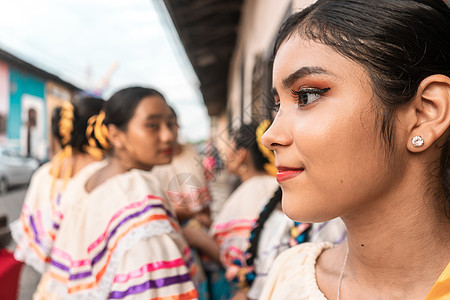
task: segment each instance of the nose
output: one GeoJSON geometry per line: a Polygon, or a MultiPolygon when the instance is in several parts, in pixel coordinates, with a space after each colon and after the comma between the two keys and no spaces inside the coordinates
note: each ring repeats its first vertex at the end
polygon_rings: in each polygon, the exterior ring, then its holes
{"type": "Polygon", "coordinates": [[[291,137],[288,124],[285,124],[285,120],[282,116],[281,111],[279,111],[271,125],[268,129],[263,135],[261,140],[263,145],[268,148],[272,150],[276,150],[281,147],[290,145],[292,142],[292,137],[291,137]]]}
{"type": "Polygon", "coordinates": [[[167,143],[171,143],[173,142],[175,138],[175,134],[174,131],[168,124],[164,123],[161,127],[160,134],[160,138],[162,142],[167,143]]]}

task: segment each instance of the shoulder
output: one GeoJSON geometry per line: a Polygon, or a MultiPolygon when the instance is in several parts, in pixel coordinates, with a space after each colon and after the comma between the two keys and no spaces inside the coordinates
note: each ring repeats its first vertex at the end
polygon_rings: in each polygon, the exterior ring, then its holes
{"type": "Polygon", "coordinates": [[[324,242],[325,243],[303,243],[293,247],[287,250],[280,254],[275,263],[275,264],[279,265],[283,265],[283,269],[286,270],[285,266],[289,269],[294,269],[307,272],[314,271],[315,264],[318,257],[324,250],[332,247],[332,244],[324,242]],[[288,267],[291,265],[292,267],[288,267]]]}
{"type": "Polygon", "coordinates": [[[38,178],[40,180],[44,178],[52,178],[52,176],[50,172],[51,170],[51,164],[49,161],[38,168],[34,173],[31,180],[35,182],[38,178]]]}
{"type": "Polygon", "coordinates": [[[331,243],[322,243],[318,244],[312,243],[304,243],[284,251],[278,256],[271,270],[262,294],[261,299],[326,299],[318,287],[315,275],[315,266],[317,259],[322,252],[326,249],[333,247],[331,243]]]}

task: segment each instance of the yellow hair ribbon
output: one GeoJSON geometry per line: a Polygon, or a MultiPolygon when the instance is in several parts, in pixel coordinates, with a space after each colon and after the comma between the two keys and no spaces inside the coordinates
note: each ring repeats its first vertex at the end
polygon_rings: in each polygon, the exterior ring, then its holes
{"type": "Polygon", "coordinates": [[[261,140],[263,135],[268,128],[270,127],[271,123],[269,120],[265,119],[259,125],[256,130],[256,139],[258,146],[259,150],[260,150],[264,157],[266,157],[269,162],[264,164],[264,168],[266,172],[270,175],[275,176],[277,172],[277,170],[275,166],[275,157],[273,151],[267,148],[263,145],[261,140]]]}
{"type": "MultiPolygon", "coordinates": [[[[57,178],[59,178],[63,164],[68,158],[72,157],[72,147],[69,145],[64,147],[62,151],[61,151],[53,158],[51,163],[52,165],[50,172],[52,176],[51,191],[51,199],[53,199],[54,195],[54,189],[57,178]]],[[[70,164],[65,171],[65,173],[63,177],[64,179],[64,184],[63,189],[66,186],[69,180],[72,176],[73,166],[71,162],[70,164]]]]}
{"type": "Polygon", "coordinates": [[[105,115],[104,111],[101,111],[97,116],[96,121],[94,127],[94,134],[96,138],[100,144],[105,150],[109,148],[109,143],[107,139],[108,137],[108,131],[106,127],[103,123],[104,119],[105,119],[105,115]]]}
{"type": "Polygon", "coordinates": [[[95,147],[87,146],[87,144],[84,148],[84,151],[91,155],[94,159],[98,160],[102,160],[104,156],[104,150],[95,147]]]}
{"type": "Polygon", "coordinates": [[[97,146],[94,139],[92,137],[93,130],[96,119],[97,116],[95,115],[88,119],[86,133],[86,137],[88,141],[90,147],[94,148],[98,147],[97,146]]]}
{"type": "Polygon", "coordinates": [[[65,102],[62,106],[61,113],[60,111],[59,131],[61,136],[61,140],[63,147],[69,143],[70,143],[71,139],[71,135],[73,130],[74,110],[74,109],[73,105],[69,102],[65,102]]]}
{"type": "Polygon", "coordinates": [[[110,146],[108,139],[108,132],[107,128],[103,123],[106,114],[102,111],[97,115],[90,117],[87,123],[86,135],[89,145],[84,147],[84,150],[96,159],[98,160],[102,160],[104,156],[105,150],[109,150],[110,146]],[[100,149],[98,145],[97,146],[96,139],[101,147],[100,149]]]}

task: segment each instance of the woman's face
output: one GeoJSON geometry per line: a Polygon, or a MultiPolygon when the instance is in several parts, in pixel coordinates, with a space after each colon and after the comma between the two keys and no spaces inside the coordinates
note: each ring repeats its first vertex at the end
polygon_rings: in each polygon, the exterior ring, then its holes
{"type": "Polygon", "coordinates": [[[129,167],[140,169],[149,170],[155,165],[165,164],[170,163],[173,157],[176,125],[176,122],[166,102],[160,96],[148,96],[143,98],[136,108],[133,116],[128,123],[127,129],[124,133],[124,142],[130,166],[129,167]]]}
{"type": "Polygon", "coordinates": [[[273,83],[275,100],[279,103],[279,109],[272,125],[264,135],[262,141],[265,146],[275,151],[278,172],[277,177],[283,191],[283,211],[294,220],[316,222],[327,220],[362,210],[366,204],[377,199],[394,187],[401,167],[401,160],[396,161],[395,168],[389,167],[385,154],[385,146],[375,125],[375,101],[368,76],[360,65],[345,58],[326,45],[315,43],[295,35],[282,44],[275,57],[273,72],[273,83]]]}

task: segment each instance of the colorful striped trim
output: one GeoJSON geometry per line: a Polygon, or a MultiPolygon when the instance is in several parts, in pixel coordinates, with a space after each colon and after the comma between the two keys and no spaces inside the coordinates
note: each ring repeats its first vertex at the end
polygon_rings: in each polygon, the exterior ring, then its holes
{"type": "Polygon", "coordinates": [[[121,299],[131,295],[139,294],[146,291],[150,289],[161,288],[176,284],[180,284],[191,281],[189,274],[182,274],[184,275],[179,275],[162,278],[155,280],[150,280],[138,285],[132,286],[127,289],[128,290],[122,291],[112,291],[109,295],[109,299],[121,299]]]}
{"type": "MultiPolygon", "coordinates": [[[[120,234],[112,247],[105,246],[103,250],[91,261],[87,259],[76,261],[72,260],[70,256],[68,257],[72,264],[79,266],[82,266],[81,262],[89,262],[92,266],[101,259],[100,258],[108,252],[106,261],[103,266],[95,276],[98,281],[102,276],[103,276],[112,254],[117,246],[121,239],[133,229],[154,220],[162,220],[167,219],[167,215],[153,215],[139,222],[134,223],[128,228],[120,234]],[[94,262],[95,258],[97,260],[94,262]]],[[[72,269],[63,264],[54,261],[53,257],[51,264],[61,270],[68,272],[72,269]]],[[[68,274],[63,282],[67,282],[72,276],[74,274],[68,274]]],[[[61,250],[59,250],[60,253],[65,253],[61,250]]],[[[83,277],[77,277],[77,279],[81,279],[83,277]]],[[[90,275],[86,275],[86,277],[90,275]]],[[[64,254],[68,255],[67,253],[64,254]]]]}
{"type": "MultiPolygon", "coordinates": [[[[44,251],[40,246],[41,245],[34,242],[36,237],[37,236],[33,235],[32,228],[28,227],[24,218],[20,218],[20,221],[22,225],[22,228],[24,232],[26,237],[28,237],[28,242],[26,246],[36,254],[38,259],[46,263],[50,262],[50,257],[47,256],[44,251]]],[[[25,249],[21,247],[20,249],[25,251],[25,249]]]]}
{"type": "Polygon", "coordinates": [[[214,226],[214,230],[219,232],[222,231],[229,230],[229,228],[232,228],[237,225],[236,224],[240,225],[241,224],[253,224],[258,220],[256,219],[234,219],[228,222],[220,223],[219,223],[214,226]]]}
{"type": "MultiPolygon", "coordinates": [[[[159,197],[148,195],[144,200],[136,202],[134,202],[122,208],[116,212],[108,223],[105,230],[96,241],[93,242],[88,248],[88,252],[90,252],[102,242],[106,237],[108,232],[112,226],[112,223],[128,210],[132,209],[137,208],[144,205],[148,202],[148,200],[154,199],[159,200],[163,202],[164,200],[159,197]]],[[[166,209],[162,204],[159,204],[151,206],[154,207],[159,207],[164,209],[169,216],[169,217],[173,217],[172,216],[171,212],[166,209]]],[[[116,228],[118,227],[117,225],[116,228]]]]}
{"type": "Polygon", "coordinates": [[[160,261],[152,263],[145,265],[138,269],[130,272],[127,274],[117,274],[114,278],[113,282],[118,283],[124,283],[130,280],[131,279],[135,279],[141,277],[146,273],[147,273],[162,269],[169,269],[177,267],[184,266],[185,264],[182,258],[179,258],[174,260],[168,261],[160,261]]]}
{"type": "MultiPolygon", "coordinates": [[[[76,260],[68,253],[61,249],[53,248],[50,275],[52,279],[66,285],[68,294],[73,294],[87,290],[97,288],[106,272],[115,251],[125,237],[133,230],[147,225],[153,221],[168,221],[173,228],[179,230],[175,220],[171,220],[172,214],[164,205],[164,200],[158,197],[147,196],[144,200],[132,203],[119,209],[108,222],[106,230],[94,242],[89,245],[90,255],[84,259],[76,260]],[[95,264],[99,265],[94,269],[92,268],[95,264]],[[98,248],[99,252],[95,253],[98,248]]],[[[190,274],[180,275],[181,283],[190,281],[195,267],[192,263],[193,259],[188,246],[183,251],[182,257],[169,261],[154,262],[143,266],[136,270],[114,276],[113,282],[126,285],[127,282],[159,269],[182,268],[177,272],[187,273],[186,266],[190,274]]],[[[152,280],[140,285],[131,287],[124,292],[117,291],[113,296],[120,295],[118,299],[139,290],[162,287],[176,283],[177,276],[152,280]]],[[[172,298],[175,299],[196,299],[187,294],[186,298],[172,298]]]]}

